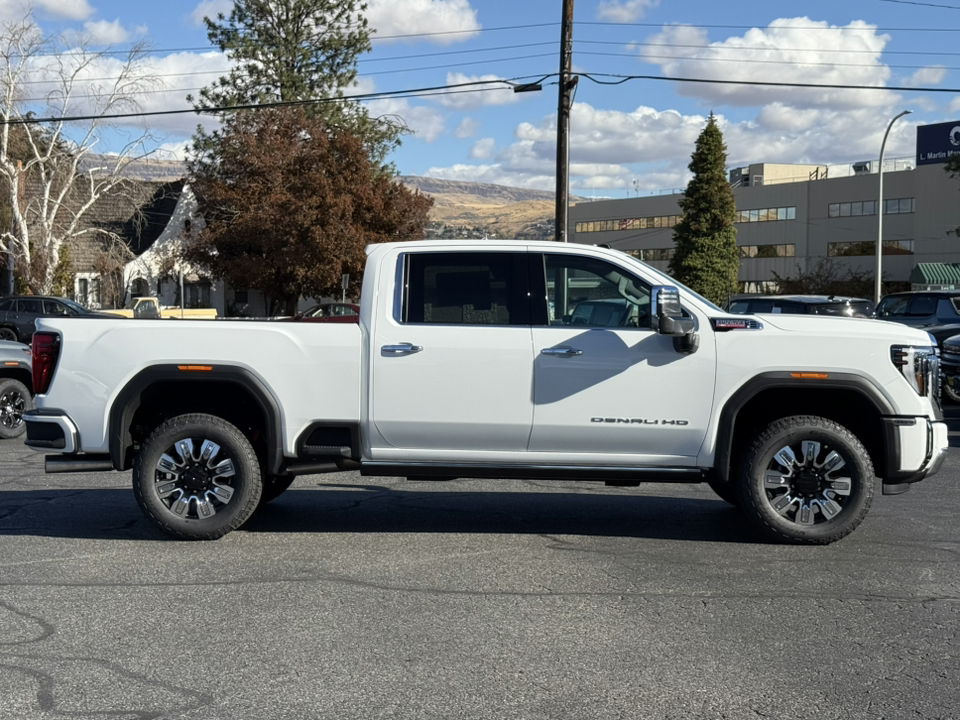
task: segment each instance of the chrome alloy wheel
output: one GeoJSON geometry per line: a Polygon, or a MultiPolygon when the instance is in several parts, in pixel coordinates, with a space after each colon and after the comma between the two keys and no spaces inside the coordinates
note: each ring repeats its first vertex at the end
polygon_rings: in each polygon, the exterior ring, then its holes
{"type": "Polygon", "coordinates": [[[199,451],[195,451],[194,439],[186,438],[178,441],[162,455],[156,465],[154,488],[157,496],[170,513],[180,518],[195,519],[211,518],[221,508],[229,503],[234,494],[233,479],[236,474],[234,461],[224,453],[219,445],[207,439],[202,440],[199,451]]]}
{"type": "Polygon", "coordinates": [[[26,404],[26,399],[22,392],[12,387],[0,395],[0,422],[4,427],[12,430],[20,427],[23,423],[23,416],[26,404]]]}
{"type": "Polygon", "coordinates": [[[786,445],[775,454],[765,473],[764,489],[767,500],[774,511],[787,520],[802,526],[811,526],[831,521],[840,514],[850,496],[854,481],[843,472],[848,463],[839,452],[815,440],[803,440],[793,445],[786,445]]]}

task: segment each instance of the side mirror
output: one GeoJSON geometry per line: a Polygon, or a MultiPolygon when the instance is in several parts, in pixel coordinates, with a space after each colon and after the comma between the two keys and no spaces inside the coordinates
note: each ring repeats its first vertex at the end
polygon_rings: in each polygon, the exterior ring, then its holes
{"type": "Polygon", "coordinates": [[[692,333],[696,327],[693,318],[683,318],[679,292],[675,286],[654,286],[652,290],[651,305],[652,309],[651,318],[652,329],[659,334],[676,337],[680,337],[692,333]]]}

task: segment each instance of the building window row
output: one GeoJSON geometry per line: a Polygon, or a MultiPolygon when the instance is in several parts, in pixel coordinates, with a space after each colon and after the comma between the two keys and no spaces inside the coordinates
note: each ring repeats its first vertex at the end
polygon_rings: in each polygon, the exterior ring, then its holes
{"type": "MultiPolygon", "coordinates": [[[[828,256],[833,257],[868,256],[875,256],[876,246],[876,241],[861,241],[859,242],[840,242],[828,243],[828,256]]],[[[914,240],[884,240],[883,245],[883,255],[914,255],[914,240]]]]}
{"type": "Polygon", "coordinates": [[[644,249],[631,251],[632,255],[642,261],[666,261],[673,258],[675,250],[674,246],[667,248],[662,248],[644,249]]]}
{"type": "MultiPolygon", "coordinates": [[[[832,203],[828,205],[828,216],[832,218],[837,217],[850,217],[876,215],[877,209],[877,201],[863,201],[839,203],[832,203]]],[[[902,214],[915,212],[915,198],[895,198],[884,200],[884,214],[902,214]]]]}
{"type": "Polygon", "coordinates": [[[739,256],[741,259],[748,258],[766,258],[789,257],[795,257],[795,244],[779,244],[775,245],[761,245],[739,246],[739,256]]]}
{"type": "Polygon", "coordinates": [[[608,220],[577,222],[575,226],[575,232],[601,232],[623,230],[660,228],[671,228],[679,222],[681,216],[677,215],[661,216],[637,218],[627,218],[608,220]]]}
{"type": "Polygon", "coordinates": [[[773,208],[746,210],[738,210],[735,222],[739,223],[756,222],[792,220],[796,220],[796,207],[782,207],[778,208],[773,208]]]}

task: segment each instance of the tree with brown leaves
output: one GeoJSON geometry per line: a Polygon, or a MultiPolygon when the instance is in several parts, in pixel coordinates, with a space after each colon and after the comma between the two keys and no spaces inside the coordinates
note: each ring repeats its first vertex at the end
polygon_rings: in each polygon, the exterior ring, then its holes
{"type": "Polygon", "coordinates": [[[411,190],[384,173],[370,157],[362,139],[296,107],[257,110],[239,114],[226,123],[216,157],[190,161],[191,183],[199,201],[199,211],[206,223],[184,257],[237,287],[255,288],[265,293],[271,313],[293,314],[299,298],[339,294],[342,273],[350,273],[352,292],[357,292],[365,261],[365,246],[371,243],[422,239],[432,199],[411,190]]]}

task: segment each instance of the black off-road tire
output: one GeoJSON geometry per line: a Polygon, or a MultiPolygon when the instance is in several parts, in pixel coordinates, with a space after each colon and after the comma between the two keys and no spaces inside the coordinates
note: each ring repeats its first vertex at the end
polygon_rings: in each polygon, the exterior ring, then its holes
{"type": "Polygon", "coordinates": [[[20,342],[18,334],[15,329],[8,326],[0,327],[0,340],[5,340],[7,341],[20,342]]]}
{"type": "Polygon", "coordinates": [[[262,491],[260,464],[251,443],[238,428],[218,417],[205,414],[186,414],[166,421],[153,431],[143,444],[133,466],[133,486],[137,503],[148,519],[165,532],[179,539],[192,540],[212,540],[220,538],[239,527],[250,518],[258,506],[262,491]],[[197,488],[196,475],[210,475],[227,460],[231,461],[232,474],[223,478],[223,482],[209,489],[197,488]],[[218,449],[203,463],[205,441],[215,444],[218,449]],[[201,494],[208,510],[213,507],[213,514],[204,517],[198,499],[201,494]],[[178,443],[190,441],[190,452],[180,453],[178,443]],[[170,467],[169,460],[180,461],[173,472],[165,472],[164,467],[170,467]],[[219,492],[231,492],[226,501],[220,504],[219,492]],[[190,460],[184,459],[184,454],[193,456],[190,460]]]}
{"type": "Polygon", "coordinates": [[[774,421],[755,437],[741,463],[736,482],[741,510],[760,532],[773,541],[792,544],[829,544],[846,536],[859,526],[869,510],[874,494],[874,470],[869,454],[856,436],[837,422],[817,416],[793,416],[774,421]],[[824,468],[836,462],[834,455],[844,461],[824,474],[824,468]],[[780,460],[792,454],[796,463],[781,464],[780,460]],[[816,451],[812,461],[803,456],[808,448],[816,451]],[[794,448],[782,456],[785,448],[794,448]]]}
{"type": "Polygon", "coordinates": [[[944,398],[955,404],[960,404],[960,393],[944,379],[941,385],[941,392],[942,398],[944,398]]]}
{"type": "Polygon", "coordinates": [[[739,507],[739,498],[735,486],[730,482],[725,482],[714,479],[710,479],[706,482],[716,495],[721,499],[735,507],[739,507]]]}
{"type": "Polygon", "coordinates": [[[13,378],[0,379],[0,439],[10,439],[18,437],[24,434],[26,428],[23,418],[23,412],[34,408],[34,400],[28,388],[21,382],[13,378]]]}
{"type": "Polygon", "coordinates": [[[293,482],[296,476],[288,475],[266,475],[264,478],[262,494],[259,503],[261,505],[268,503],[282,495],[290,486],[293,482]]]}

